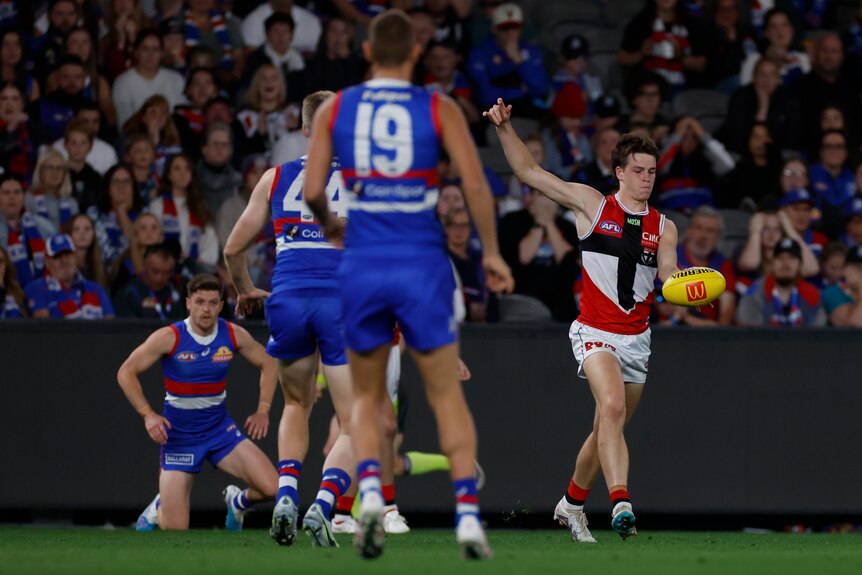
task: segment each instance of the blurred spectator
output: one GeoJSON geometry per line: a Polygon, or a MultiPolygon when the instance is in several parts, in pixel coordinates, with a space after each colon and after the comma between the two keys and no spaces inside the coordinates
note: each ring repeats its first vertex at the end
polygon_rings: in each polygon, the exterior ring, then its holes
{"type": "Polygon", "coordinates": [[[31,58],[25,56],[25,50],[20,31],[13,29],[0,30],[0,79],[3,85],[12,84],[16,85],[22,93],[30,95],[28,101],[35,101],[39,99],[40,93],[40,87],[33,75],[33,63],[31,58]]]}
{"type": "MultiPolygon", "coordinates": [[[[441,181],[455,184],[458,188],[460,193],[461,178],[457,163],[452,161],[445,150],[441,149],[438,154],[438,170],[441,181]]],[[[508,193],[506,185],[489,166],[484,166],[483,172],[495,201],[500,198],[505,197],[508,193]]],[[[442,211],[438,216],[442,217],[442,211]]]]}
{"type": "Polygon", "coordinates": [[[312,12],[295,4],[294,0],[270,0],[261,4],[244,18],[241,27],[244,43],[250,48],[254,49],[264,44],[265,40],[265,29],[264,22],[274,13],[286,13],[291,15],[295,24],[295,31],[292,46],[304,54],[309,55],[317,51],[322,29],[320,19],[312,12]]]}
{"type": "Polygon", "coordinates": [[[186,0],[182,12],[184,27],[184,46],[187,51],[197,46],[205,46],[211,50],[218,65],[217,67],[221,81],[228,83],[234,79],[235,70],[243,65],[236,61],[242,59],[244,45],[240,28],[240,22],[228,13],[223,12],[214,0],[186,0]]]}
{"type": "Polygon", "coordinates": [[[239,175],[241,179],[239,185],[234,188],[230,196],[222,204],[217,213],[215,226],[220,245],[224,246],[234,226],[245,209],[247,205],[253,190],[269,165],[264,155],[254,155],[244,158],[242,166],[242,171],[239,175]]]}
{"type": "Polygon", "coordinates": [[[824,298],[824,304],[827,314],[832,313],[824,290],[832,286],[839,285],[844,277],[844,269],[848,251],[848,247],[841,242],[835,241],[826,245],[821,252],[820,257],[820,273],[810,280],[821,292],[824,298]]]}
{"type": "Polygon", "coordinates": [[[786,193],[796,189],[804,189],[808,190],[810,184],[808,176],[808,167],[800,157],[791,157],[785,161],[779,173],[777,200],[786,193]]]}
{"type": "Polygon", "coordinates": [[[194,67],[187,62],[199,50],[205,50],[211,57],[211,62],[203,67],[215,68],[215,58],[210,48],[202,45],[187,49],[185,43],[185,26],[183,18],[179,14],[162,18],[157,30],[162,42],[161,66],[185,76],[186,71],[194,67]]]}
{"type": "Polygon", "coordinates": [[[412,7],[413,0],[330,0],[338,12],[343,16],[362,26],[367,26],[371,19],[375,16],[390,8],[400,9],[405,11],[412,7]]]}
{"type": "Polygon", "coordinates": [[[25,207],[25,195],[20,180],[7,174],[0,178],[0,244],[7,249],[10,259],[16,270],[16,274],[20,284],[25,286],[36,278],[41,277],[45,268],[45,243],[52,234],[56,233],[56,229],[50,221],[40,215],[29,212],[25,207]]]}
{"type": "MultiPolygon", "coordinates": [[[[524,209],[524,201],[530,192],[530,187],[521,182],[514,174],[510,176],[507,195],[498,199],[498,216],[501,217],[509,213],[518,211],[524,209]]],[[[544,139],[539,134],[533,134],[523,138],[524,145],[529,150],[537,164],[541,165],[545,165],[546,156],[544,139]]],[[[446,213],[444,210],[442,213],[438,214],[442,220],[446,213]]]]}
{"type": "Polygon", "coordinates": [[[773,8],[767,12],[764,18],[764,39],[760,52],[751,52],[743,62],[740,74],[740,82],[744,85],[752,81],[754,66],[762,57],[774,62],[778,68],[783,86],[790,86],[796,80],[810,71],[811,67],[808,55],[804,52],[792,50],[795,31],[789,13],[781,9],[773,8]]]}
{"type": "Polygon", "coordinates": [[[139,32],[135,41],[135,66],[118,76],[113,85],[113,98],[116,109],[118,126],[124,126],[152,95],[160,95],[167,99],[169,111],[177,104],[181,102],[184,85],[184,78],[175,71],[161,67],[163,45],[158,33],[151,29],[146,29],[139,32]]]}
{"type": "Polygon", "coordinates": [[[146,134],[152,142],[155,156],[154,161],[154,169],[158,174],[162,174],[165,163],[169,157],[182,151],[179,131],[170,113],[170,108],[168,100],[160,94],[156,94],[146,99],[142,105],[126,122],[123,126],[123,133],[126,137],[136,133],[146,134]]]}
{"type": "Polygon", "coordinates": [[[579,170],[593,160],[593,153],[588,136],[584,130],[584,120],[587,110],[585,96],[576,83],[572,82],[565,85],[555,96],[551,110],[554,116],[554,121],[549,128],[542,131],[546,150],[546,162],[549,171],[570,182],[579,170]]]}
{"type": "Polygon", "coordinates": [[[143,270],[143,258],[147,248],[164,242],[163,228],[159,219],[151,213],[144,212],[134,221],[133,236],[126,251],[119,257],[117,263],[111,267],[111,293],[116,294],[126,283],[143,270]]]}
{"type": "Polygon", "coordinates": [[[778,69],[772,60],[760,59],[754,67],[753,80],[748,84],[737,89],[729,99],[725,121],[719,132],[719,137],[732,152],[744,153],[752,126],[757,122],[765,123],[774,137],[778,148],[798,150],[802,147],[801,120],[799,103],[790,89],[782,86],[778,69]]]}
{"type": "Polygon", "coordinates": [[[204,192],[204,199],[211,214],[217,214],[223,204],[228,198],[232,197],[242,182],[242,175],[231,166],[232,146],[232,134],[229,124],[213,124],[208,126],[203,140],[202,157],[195,168],[197,179],[201,188],[204,192]]]}
{"type": "MultiPolygon", "coordinates": [[[[100,0],[74,0],[77,12],[76,17],[75,26],[87,28],[94,37],[101,32],[99,31],[104,31],[104,16],[100,0]]],[[[33,27],[34,32],[38,35],[47,32],[49,25],[49,13],[42,13],[35,21],[33,27]]],[[[45,4],[42,0],[41,4],[45,4]]]]}
{"type": "MultiPolygon", "coordinates": [[[[552,78],[552,86],[555,91],[559,91],[568,83],[573,82],[577,84],[583,93],[590,109],[592,102],[603,96],[603,90],[600,79],[596,76],[588,73],[588,59],[590,54],[589,45],[585,37],[577,34],[573,34],[566,37],[561,43],[559,52],[562,63],[562,68],[558,69],[552,78]]],[[[591,117],[593,110],[589,109],[591,117]]]]}
{"type": "Polygon", "coordinates": [[[292,47],[292,41],[295,30],[295,24],[293,19],[289,14],[278,12],[268,17],[265,22],[266,42],[250,54],[246,63],[242,82],[242,86],[249,86],[254,75],[261,65],[268,63],[274,65],[281,73],[290,95],[293,100],[301,100],[309,90],[309,82],[304,59],[300,52],[292,47]]]}
{"type": "Polygon", "coordinates": [[[67,164],[62,155],[52,149],[48,149],[39,159],[34,171],[32,184],[26,195],[25,200],[27,210],[48,219],[53,224],[54,228],[58,229],[80,211],[77,201],[72,196],[72,186],[67,164]]]}
{"type": "Polygon", "coordinates": [[[178,240],[182,250],[180,264],[194,268],[210,268],[214,271],[220,254],[218,240],[211,222],[212,218],[208,209],[195,175],[190,159],[183,153],[171,157],[166,164],[164,178],[159,197],[150,202],[149,210],[161,220],[166,240],[178,240]]]}
{"type": "Polygon", "coordinates": [[[766,276],[771,272],[775,247],[781,239],[788,238],[792,239],[799,244],[802,257],[802,265],[801,274],[805,277],[815,276],[819,270],[818,260],[809,246],[802,241],[800,235],[793,227],[786,213],[780,212],[759,212],[754,214],[749,222],[749,231],[747,240],[737,259],[737,290],[741,295],[753,281],[766,276]]]}
{"type": "Polygon", "coordinates": [[[660,209],[681,211],[687,213],[703,205],[716,205],[712,190],[715,186],[717,178],[730,172],[735,166],[735,161],[727,152],[722,144],[708,133],[697,119],[691,116],[683,116],[676,120],[672,134],[666,139],[657,165],[658,171],[657,195],[655,199],[660,209]]]}
{"type": "MultiPolygon", "coordinates": [[[[421,56],[425,54],[428,46],[435,38],[436,30],[434,21],[429,13],[422,8],[410,9],[409,15],[416,39],[416,43],[419,47],[421,56]]],[[[424,76],[424,64],[420,59],[414,68],[414,78],[421,80],[424,76]]]]}
{"type": "Polygon", "coordinates": [[[155,147],[148,134],[142,133],[133,133],[125,141],[126,153],[126,160],[133,176],[135,190],[142,202],[142,207],[147,207],[152,199],[158,196],[158,190],[161,185],[161,178],[156,170],[155,159],[155,147]]]}
{"type": "Polygon", "coordinates": [[[104,289],[99,284],[83,278],[78,271],[75,246],[71,238],[65,234],[54,234],[48,241],[46,247],[46,265],[48,274],[28,284],[25,288],[29,308],[34,318],[77,319],[93,319],[114,318],[114,312],[111,302],[104,289]]]}
{"type": "MultiPolygon", "coordinates": [[[[796,189],[786,193],[779,199],[780,213],[786,215],[793,229],[799,236],[792,238],[801,244],[810,247],[815,255],[819,255],[820,251],[828,242],[828,237],[813,228],[815,201],[809,192],[804,189],[796,189]]],[[[803,275],[809,275],[803,271],[803,275]]]]}
{"type": "Polygon", "coordinates": [[[142,268],[139,274],[134,275],[114,296],[114,304],[118,317],[131,317],[151,319],[158,319],[164,321],[182,319],[185,314],[185,306],[179,290],[172,283],[176,261],[172,251],[162,243],[147,248],[143,258],[142,268]]]}
{"type": "Polygon", "coordinates": [[[843,34],[843,40],[845,51],[848,61],[848,67],[851,72],[858,74],[862,69],[862,1],[860,1],[856,12],[851,22],[843,34]]]}
{"type": "Polygon", "coordinates": [[[800,272],[802,265],[802,260],[800,244],[791,238],[784,238],[775,246],[772,273],[754,283],[740,301],[737,314],[737,324],[745,326],[799,327],[822,326],[826,324],[826,315],[820,301],[820,293],[815,286],[801,279],[800,272]]]}
{"type": "Polygon", "coordinates": [[[685,3],[677,0],[646,0],[643,9],[626,24],[618,57],[619,64],[629,67],[638,66],[662,75],[669,85],[672,96],[686,87],[699,84],[707,64],[707,50],[705,30],[699,21],[686,13],[685,3]]]}
{"type": "Polygon", "coordinates": [[[644,124],[648,129],[650,138],[659,145],[667,134],[670,128],[670,121],[659,112],[666,97],[667,84],[661,76],[651,72],[633,74],[626,83],[626,95],[631,111],[629,115],[621,118],[618,129],[622,133],[630,132],[635,124],[644,124]]]}
{"type": "Polygon", "coordinates": [[[209,68],[195,68],[189,72],[184,93],[187,103],[176,106],[173,111],[172,117],[178,131],[183,150],[196,160],[200,158],[200,138],[204,131],[204,117],[203,110],[207,102],[218,95],[219,90],[216,78],[213,70],[209,68]]]}
{"type": "Polygon", "coordinates": [[[846,137],[842,131],[831,130],[823,133],[820,139],[819,152],[819,162],[809,165],[809,176],[815,201],[821,212],[821,228],[828,237],[835,238],[842,232],[844,214],[848,203],[855,193],[856,188],[855,176],[848,166],[853,162],[850,157],[846,137]]]}
{"type": "Polygon", "coordinates": [[[41,98],[31,106],[34,111],[30,116],[31,127],[35,136],[40,144],[48,144],[63,137],[65,126],[71,119],[78,108],[85,102],[89,101],[84,94],[85,81],[86,75],[83,63],[77,56],[70,55],[63,57],[56,71],[57,88],[41,98]]]}
{"type": "Polygon", "coordinates": [[[716,207],[734,209],[751,209],[759,204],[774,191],[781,160],[780,151],[773,143],[773,139],[767,123],[756,122],[752,125],[747,141],[747,146],[732,172],[728,175],[726,185],[721,187],[721,191],[716,198],[716,207]]]}
{"type": "Polygon", "coordinates": [[[458,68],[460,57],[456,51],[454,45],[444,42],[432,41],[427,47],[424,60],[426,73],[423,82],[427,89],[450,96],[459,104],[469,123],[474,124],[481,121],[481,115],[473,103],[473,94],[470,82],[458,68]]]}
{"type": "Polygon", "coordinates": [[[597,131],[593,138],[594,159],[575,175],[575,181],[591,186],[606,196],[615,192],[619,185],[616,175],[613,169],[612,152],[621,135],[618,131],[612,128],[597,131]]]}
{"type": "Polygon", "coordinates": [[[521,117],[538,117],[545,107],[543,102],[547,96],[549,83],[544,67],[542,51],[539,47],[527,44],[521,40],[523,21],[522,9],[515,3],[506,3],[498,6],[493,11],[491,36],[471,51],[468,60],[468,72],[477,87],[477,100],[484,109],[493,106],[500,97],[508,104],[512,104],[521,117]]]}
{"type": "Polygon", "coordinates": [[[467,54],[469,49],[469,40],[466,28],[466,21],[471,12],[471,0],[424,0],[424,8],[430,16],[435,27],[434,40],[454,46],[459,54],[467,54]]]}
{"type": "Polygon", "coordinates": [[[499,225],[500,252],[511,268],[515,279],[516,293],[536,297],[548,306],[557,321],[571,322],[577,314],[573,292],[573,286],[579,272],[578,259],[578,234],[575,226],[560,215],[557,204],[537,191],[532,190],[526,203],[527,207],[523,210],[511,213],[502,218],[499,225]]]}
{"type": "Polygon", "coordinates": [[[353,48],[353,43],[355,28],[353,23],[342,17],[335,17],[328,21],[315,57],[309,61],[307,68],[310,75],[309,79],[310,85],[316,89],[336,92],[346,87],[360,83],[363,78],[368,65],[363,56],[353,48]]]}
{"type": "MultiPolygon", "coordinates": [[[[442,222],[446,213],[455,208],[466,208],[467,206],[460,183],[455,183],[451,180],[447,183],[442,185],[436,208],[436,213],[438,220],[442,222]]],[[[470,235],[470,248],[481,251],[482,246],[478,236],[478,232],[473,228],[470,235]]],[[[446,182],[446,177],[441,179],[446,182]]]]}
{"type": "Polygon", "coordinates": [[[736,283],[733,262],[718,251],[718,245],[724,226],[722,215],[712,207],[701,206],[693,213],[682,242],[677,247],[678,264],[681,269],[697,266],[705,266],[720,271],[725,278],[728,288],[712,305],[693,308],[674,306],[674,317],[677,323],[693,326],[733,325],[736,314],[736,296],[732,288],[736,283]]]}
{"type": "Polygon", "coordinates": [[[29,314],[26,305],[26,300],[24,292],[17,280],[16,269],[6,249],[0,246],[0,319],[12,319],[25,317],[29,314]]]}
{"type": "Polygon", "coordinates": [[[470,243],[470,235],[472,226],[469,214],[466,208],[460,208],[456,207],[445,213],[442,221],[447,243],[447,251],[459,276],[467,322],[483,323],[488,320],[489,291],[486,286],[485,277],[482,265],[482,252],[471,248],[470,243]]]}
{"type": "Polygon", "coordinates": [[[28,125],[28,116],[24,110],[24,97],[20,88],[13,84],[8,84],[0,90],[0,164],[4,171],[14,175],[24,181],[28,181],[32,173],[35,160],[35,151],[28,125]]]}
{"type": "Polygon", "coordinates": [[[268,62],[260,66],[252,78],[250,86],[245,95],[245,106],[237,115],[234,124],[234,165],[238,165],[244,157],[253,154],[265,154],[269,158],[275,144],[289,132],[300,127],[299,111],[293,106],[287,106],[287,96],[284,83],[278,68],[268,62]]]}
{"type": "MultiPolygon", "coordinates": [[[[86,162],[101,175],[118,162],[117,152],[114,147],[98,136],[101,126],[100,112],[96,103],[91,101],[82,101],[76,109],[72,121],[79,122],[86,127],[89,133],[93,136],[92,147],[86,158],[86,162]]],[[[52,147],[62,154],[64,158],[68,158],[68,152],[65,147],[65,138],[63,137],[53,142],[52,147]]]]}
{"type": "Polygon", "coordinates": [[[741,14],[742,8],[740,0],[715,0],[712,16],[712,31],[713,35],[712,48],[707,55],[707,77],[710,83],[716,90],[726,93],[731,93],[739,87],[739,77],[741,66],[747,55],[756,49],[754,42],[752,31],[741,14]]]}
{"type": "Polygon", "coordinates": [[[820,111],[817,137],[813,139],[811,149],[808,154],[812,158],[817,156],[819,151],[817,145],[823,133],[833,130],[843,131],[847,139],[849,153],[858,155],[859,151],[855,143],[858,139],[854,133],[848,132],[844,112],[841,106],[837,104],[828,104],[820,111]]]}
{"type": "MultiPolygon", "coordinates": [[[[68,32],[64,42],[64,55],[78,56],[83,64],[84,74],[84,81],[83,94],[86,99],[96,102],[107,121],[108,126],[116,126],[116,114],[112,99],[111,87],[106,79],[98,71],[98,58],[95,47],[95,43],[89,31],[85,28],[77,27],[68,32]]],[[[50,92],[57,88],[57,74],[52,72],[47,79],[47,90],[50,92]]]]}
{"type": "Polygon", "coordinates": [[[135,192],[133,177],[129,168],[121,163],[108,170],[99,192],[97,203],[88,210],[88,215],[95,224],[95,234],[104,261],[111,271],[115,268],[119,259],[128,247],[133,237],[133,223],[141,213],[143,208],[140,196],[135,192]]]}
{"type": "Polygon", "coordinates": [[[49,0],[47,16],[48,28],[34,43],[35,50],[35,74],[42,88],[44,88],[46,79],[49,73],[56,68],[63,53],[63,39],[78,23],[78,7],[75,0],[49,0]]]}
{"type": "Polygon", "coordinates": [[[98,243],[96,239],[94,221],[87,215],[82,213],[75,216],[65,224],[62,231],[71,238],[75,247],[76,263],[77,269],[83,278],[95,282],[107,290],[107,274],[98,243]]]}
{"type": "Polygon", "coordinates": [[[855,196],[848,204],[845,214],[844,232],[839,240],[846,246],[854,247],[862,245],[862,196],[855,196]]]}
{"type": "Polygon", "coordinates": [[[843,270],[843,281],[825,288],[822,294],[824,308],[828,316],[831,325],[842,327],[862,327],[862,246],[855,246],[847,251],[846,258],[846,263],[843,270]]]}
{"type": "Polygon", "coordinates": [[[93,142],[93,137],[86,125],[82,122],[73,120],[66,127],[64,141],[64,148],[67,152],[67,162],[72,188],[72,196],[77,201],[80,212],[85,212],[91,205],[95,204],[101,185],[101,176],[85,161],[92,148],[93,142]]]}
{"type": "Polygon", "coordinates": [[[813,66],[811,71],[801,78],[794,87],[800,102],[805,103],[802,107],[803,135],[807,141],[813,141],[821,132],[821,111],[828,105],[838,105],[844,113],[846,129],[855,133],[859,132],[862,113],[860,106],[860,89],[862,89],[858,75],[853,73],[841,73],[844,57],[842,42],[839,35],[833,32],[824,32],[817,40],[814,46],[813,66]]]}
{"type": "Polygon", "coordinates": [[[109,80],[113,81],[118,76],[133,66],[134,42],[139,31],[151,27],[151,22],[142,9],[143,0],[109,0],[106,4],[106,20],[107,34],[101,39],[102,45],[101,51],[105,71],[109,80]]]}
{"type": "Polygon", "coordinates": [[[593,120],[593,135],[607,129],[614,129],[618,131],[621,118],[620,104],[616,96],[609,94],[605,94],[592,103],[594,115],[593,120]]]}

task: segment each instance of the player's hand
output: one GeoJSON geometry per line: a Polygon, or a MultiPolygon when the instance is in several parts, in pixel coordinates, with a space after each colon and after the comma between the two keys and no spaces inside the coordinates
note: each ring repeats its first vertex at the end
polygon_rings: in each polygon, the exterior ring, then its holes
{"type": "Polygon", "coordinates": [[[514,288],[514,280],[509,267],[500,255],[485,255],[482,261],[482,265],[486,275],[486,283],[489,289],[496,293],[511,293],[514,288]]]}
{"type": "Polygon", "coordinates": [[[460,381],[467,381],[471,379],[472,375],[468,367],[461,358],[458,358],[458,376],[460,381]]]}
{"type": "Polygon", "coordinates": [[[245,422],[244,427],[249,438],[255,440],[259,440],[267,436],[269,421],[269,414],[265,412],[259,411],[250,415],[245,422]]]}
{"type": "Polygon", "coordinates": [[[512,105],[506,106],[502,98],[498,98],[497,104],[493,106],[487,111],[483,112],[483,116],[488,118],[497,128],[504,124],[508,123],[511,116],[512,105]]]}
{"type": "Polygon", "coordinates": [[[151,439],[159,445],[164,445],[168,438],[168,430],[171,429],[171,424],[166,418],[154,412],[151,412],[144,417],[144,421],[145,427],[151,439]]]}
{"type": "Polygon", "coordinates": [[[236,317],[245,317],[252,314],[263,305],[264,301],[270,296],[270,292],[256,288],[244,294],[238,294],[235,310],[236,317]]]}
{"type": "Polygon", "coordinates": [[[346,225],[343,219],[334,216],[329,218],[329,220],[323,230],[325,238],[337,248],[343,248],[343,243],[344,233],[346,225]]]}

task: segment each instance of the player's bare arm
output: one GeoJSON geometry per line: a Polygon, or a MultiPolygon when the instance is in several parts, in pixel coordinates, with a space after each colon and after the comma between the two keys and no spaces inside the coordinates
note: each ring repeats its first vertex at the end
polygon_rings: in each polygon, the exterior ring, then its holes
{"type": "Polygon", "coordinates": [[[482,114],[494,124],[508,162],[516,176],[524,183],[566,208],[575,211],[579,229],[589,229],[603,198],[602,194],[590,186],[564,181],[539,166],[510,123],[512,107],[499,98],[497,104],[482,114]]]}
{"type": "Polygon", "coordinates": [[[237,314],[244,315],[251,313],[262,301],[268,297],[269,293],[255,287],[248,272],[247,251],[259,235],[269,220],[269,198],[275,179],[276,169],[269,169],[264,174],[253,190],[249,203],[234,227],[229,237],[224,250],[224,256],[226,265],[238,294],[237,305],[237,314]]]}
{"type": "Polygon", "coordinates": [[[151,334],[146,341],[135,349],[119,369],[117,376],[118,383],[128,400],[139,414],[143,417],[146,430],[153,441],[160,445],[164,444],[168,438],[167,430],[171,428],[170,422],[153,410],[143,393],[139,375],[149,369],[163,356],[170,353],[176,343],[177,335],[171,327],[164,327],[151,334]]]}
{"type": "Polygon", "coordinates": [[[277,361],[268,355],[263,346],[252,337],[247,330],[239,326],[232,324],[238,352],[250,363],[259,369],[261,373],[260,380],[260,390],[258,407],[254,413],[249,416],[245,422],[245,428],[250,438],[256,440],[261,439],[267,435],[269,423],[269,415],[277,383],[277,361]]]}
{"type": "Polygon", "coordinates": [[[661,235],[657,254],[658,268],[657,276],[663,282],[671,275],[679,270],[677,259],[677,248],[678,234],[676,226],[671,220],[665,219],[664,231],[661,235]]]}
{"type": "Polygon", "coordinates": [[[440,96],[438,108],[442,133],[441,140],[447,152],[457,166],[461,175],[463,192],[483,247],[483,266],[487,274],[489,288],[498,292],[511,292],[514,287],[514,282],[510,270],[500,254],[496,233],[494,207],[492,196],[483,172],[480,160],[462,112],[456,103],[448,97],[440,96]]]}
{"type": "Polygon", "coordinates": [[[308,150],[308,156],[305,167],[306,175],[305,185],[303,191],[303,198],[308,205],[328,240],[338,247],[343,246],[341,242],[345,223],[330,212],[326,191],[333,155],[333,148],[329,126],[332,116],[336,98],[330,98],[320,106],[314,116],[308,150]]]}

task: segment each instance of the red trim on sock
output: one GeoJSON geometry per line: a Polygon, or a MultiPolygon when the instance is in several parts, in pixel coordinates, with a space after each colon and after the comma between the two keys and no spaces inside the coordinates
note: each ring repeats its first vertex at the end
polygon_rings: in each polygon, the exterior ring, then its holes
{"type": "Polygon", "coordinates": [[[395,487],[393,483],[388,485],[382,485],[382,489],[381,487],[383,497],[386,504],[390,504],[395,501],[395,487]]]}
{"type": "Polygon", "coordinates": [[[575,483],[574,480],[570,480],[570,482],[567,490],[567,494],[571,499],[579,501],[586,501],[587,498],[591,490],[582,488],[575,483]]]}
{"type": "Polygon", "coordinates": [[[344,512],[344,514],[350,515],[355,502],[355,497],[342,496],[337,499],[336,512],[344,512]]]}
{"type": "Polygon", "coordinates": [[[628,491],[625,489],[616,489],[618,490],[611,491],[609,495],[610,501],[615,504],[618,500],[625,499],[627,500],[630,499],[628,491]]]}

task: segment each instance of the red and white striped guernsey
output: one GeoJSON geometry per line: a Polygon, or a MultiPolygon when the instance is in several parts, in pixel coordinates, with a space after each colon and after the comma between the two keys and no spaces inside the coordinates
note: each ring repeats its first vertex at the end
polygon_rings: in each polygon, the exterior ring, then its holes
{"type": "Polygon", "coordinates": [[[658,269],[657,254],[660,237],[664,231],[665,216],[648,206],[644,212],[630,212],[619,202],[619,193],[603,200],[590,230],[579,239],[582,252],[583,291],[579,321],[586,325],[616,334],[635,335],[644,332],[649,326],[650,307],[654,300],[655,281],[658,269]]]}

